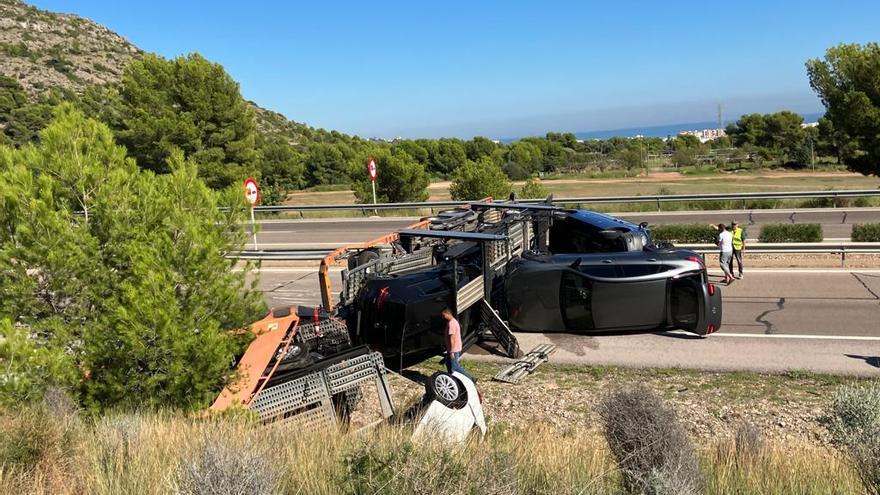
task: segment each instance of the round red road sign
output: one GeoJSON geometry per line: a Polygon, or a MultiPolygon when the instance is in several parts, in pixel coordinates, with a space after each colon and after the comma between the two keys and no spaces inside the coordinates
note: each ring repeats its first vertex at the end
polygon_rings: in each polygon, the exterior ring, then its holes
{"type": "Polygon", "coordinates": [[[258,203],[260,198],[259,189],[256,181],[252,178],[248,178],[244,183],[244,192],[246,201],[252,206],[254,206],[258,203]]]}
{"type": "Polygon", "coordinates": [[[370,179],[374,181],[377,179],[377,167],[376,160],[373,158],[369,158],[368,163],[368,168],[370,179]]]}

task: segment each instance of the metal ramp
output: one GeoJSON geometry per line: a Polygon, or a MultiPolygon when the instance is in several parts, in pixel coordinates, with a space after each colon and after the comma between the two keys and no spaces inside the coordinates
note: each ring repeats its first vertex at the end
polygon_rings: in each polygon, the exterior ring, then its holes
{"type": "Polygon", "coordinates": [[[519,360],[502,370],[494,376],[494,380],[515,384],[519,383],[523,379],[530,374],[541,364],[549,360],[549,355],[555,351],[556,347],[554,344],[542,344],[535,347],[519,360]]]}
{"type": "Polygon", "coordinates": [[[519,357],[521,353],[517,339],[510,330],[507,324],[502,320],[498,314],[489,304],[485,299],[482,299],[480,309],[483,323],[489,331],[493,334],[497,341],[508,357],[515,358],[519,357]]]}
{"type": "Polygon", "coordinates": [[[334,364],[324,367],[316,364],[315,370],[304,375],[267,388],[256,395],[247,407],[256,412],[263,423],[283,421],[295,422],[305,428],[322,430],[336,426],[339,420],[337,410],[340,404],[334,403],[334,397],[350,400],[355,397],[360,398],[360,390],[362,386],[375,385],[381,413],[385,419],[393,415],[393,404],[389,387],[385,379],[385,369],[381,354],[370,352],[365,348],[355,349],[334,364]]]}

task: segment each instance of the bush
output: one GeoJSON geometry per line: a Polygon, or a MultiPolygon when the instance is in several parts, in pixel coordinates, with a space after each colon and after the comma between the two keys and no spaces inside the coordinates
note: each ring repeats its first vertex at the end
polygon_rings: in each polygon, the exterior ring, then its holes
{"type": "Polygon", "coordinates": [[[855,224],[852,229],[851,240],[855,242],[880,242],[880,223],[871,223],[869,224],[855,224]]]}
{"type": "Polygon", "coordinates": [[[218,435],[206,435],[200,439],[194,452],[190,455],[181,457],[175,479],[175,493],[183,495],[215,495],[236,494],[271,495],[279,492],[281,477],[274,458],[268,450],[257,445],[231,439],[218,435]]]}
{"type": "Polygon", "coordinates": [[[868,385],[859,385],[845,386],[838,390],[833,397],[828,427],[835,441],[845,448],[868,493],[876,495],[880,494],[880,384],[874,383],[868,385]]]}
{"type": "Polygon", "coordinates": [[[673,409],[652,391],[644,387],[636,387],[629,390],[614,392],[603,400],[599,408],[599,413],[608,445],[618,464],[626,492],[637,494],[702,494],[701,472],[694,449],[689,440],[673,409]]]}
{"type": "Polygon", "coordinates": [[[511,162],[504,165],[502,168],[505,174],[512,180],[524,180],[529,178],[529,172],[523,167],[520,164],[511,162]]]}
{"type": "Polygon", "coordinates": [[[500,167],[487,156],[476,162],[468,160],[456,170],[453,176],[453,181],[449,189],[450,194],[453,200],[477,200],[487,197],[506,199],[512,190],[512,185],[500,167]]]}
{"type": "Polygon", "coordinates": [[[663,241],[682,243],[715,243],[717,238],[718,233],[716,229],[704,224],[674,224],[668,225],[651,226],[653,240],[656,242],[663,241]]]}
{"type": "Polygon", "coordinates": [[[528,179],[524,185],[519,195],[521,199],[541,199],[546,198],[549,194],[548,190],[543,185],[541,182],[535,179],[528,179]]]}
{"type": "Polygon", "coordinates": [[[823,239],[823,232],[820,224],[809,223],[811,224],[768,224],[763,226],[760,232],[759,241],[767,243],[806,242],[821,242],[823,239]]]}

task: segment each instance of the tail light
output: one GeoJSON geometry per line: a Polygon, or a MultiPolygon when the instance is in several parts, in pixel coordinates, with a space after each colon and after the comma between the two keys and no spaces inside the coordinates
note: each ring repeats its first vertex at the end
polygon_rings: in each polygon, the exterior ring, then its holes
{"type": "Polygon", "coordinates": [[[710,284],[712,283],[708,284],[708,292],[709,296],[714,296],[715,292],[715,288],[714,284],[710,284]]]}
{"type": "Polygon", "coordinates": [[[686,258],[687,261],[691,261],[696,263],[705,268],[704,262],[702,258],[700,257],[695,256],[691,256],[686,258]]]}
{"type": "Polygon", "coordinates": [[[716,330],[716,328],[714,324],[709,324],[707,328],[707,334],[710,334],[715,332],[716,330]]]}
{"type": "Polygon", "coordinates": [[[384,287],[380,289],[376,299],[376,304],[377,310],[381,308],[386,299],[390,296],[390,292],[389,287],[384,287]]]}

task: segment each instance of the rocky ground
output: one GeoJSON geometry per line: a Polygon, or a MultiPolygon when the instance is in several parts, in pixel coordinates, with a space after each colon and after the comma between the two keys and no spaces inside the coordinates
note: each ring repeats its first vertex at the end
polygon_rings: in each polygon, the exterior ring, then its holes
{"type": "MultiPolygon", "coordinates": [[[[829,444],[828,432],[822,424],[834,392],[840,386],[859,379],[797,372],[780,375],[749,373],[713,373],[676,369],[646,370],[602,367],[565,367],[546,364],[518,385],[494,381],[490,379],[503,365],[465,361],[465,365],[478,379],[486,415],[489,422],[497,427],[521,427],[544,423],[562,431],[577,430],[598,430],[597,405],[608,392],[622,388],[643,385],[664,396],[676,410],[681,421],[696,440],[706,442],[732,436],[740,425],[750,424],[761,430],[767,438],[781,440],[794,445],[805,442],[817,445],[829,444]]],[[[424,392],[423,386],[393,373],[391,379],[396,405],[401,408],[418,400],[424,392]]],[[[441,368],[432,360],[416,368],[425,377],[441,368]]]]}

